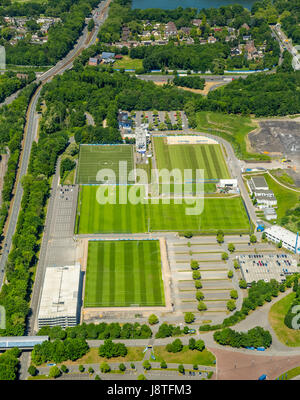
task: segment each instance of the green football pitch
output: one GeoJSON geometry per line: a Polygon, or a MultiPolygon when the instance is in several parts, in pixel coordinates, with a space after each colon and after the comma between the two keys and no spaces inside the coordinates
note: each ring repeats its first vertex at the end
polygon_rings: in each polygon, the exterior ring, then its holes
{"type": "Polygon", "coordinates": [[[163,283],[162,279],[159,241],[155,240],[128,241],[123,240],[119,241],[89,241],[88,248],[88,254],[85,289],[84,307],[102,307],[161,306],[165,306],[163,283]]]}
{"type": "Polygon", "coordinates": [[[81,145],[79,153],[79,164],[76,178],[76,182],[80,184],[98,184],[103,182],[96,179],[99,170],[107,169],[112,170],[116,178],[116,182],[111,183],[119,183],[120,169],[125,172],[123,167],[118,164],[122,161],[127,161],[127,171],[126,178],[129,172],[134,169],[133,152],[133,145],[124,145],[81,145]]]}
{"type": "MultiPolygon", "coordinates": [[[[133,204],[129,202],[126,204],[119,204],[119,187],[109,187],[112,192],[111,197],[116,199],[116,204],[107,203],[101,205],[97,200],[97,189],[102,190],[103,186],[81,186],[79,194],[76,227],[76,233],[80,234],[95,233],[140,233],[154,231],[189,231],[214,234],[217,230],[221,229],[228,233],[249,232],[250,228],[249,221],[241,197],[224,198],[214,198],[204,199],[204,207],[203,212],[199,215],[187,215],[185,210],[193,205],[181,204],[175,204],[173,199],[170,200],[170,204],[163,204],[161,198],[158,204],[152,204],[150,200],[145,203],[133,204]]],[[[131,190],[132,186],[127,186],[126,190],[131,190]]]]}
{"type": "Polygon", "coordinates": [[[160,170],[165,168],[170,171],[177,168],[182,172],[186,169],[190,169],[194,171],[197,169],[204,169],[204,179],[225,179],[230,177],[222,152],[221,146],[217,144],[176,144],[168,145],[165,141],[166,138],[162,137],[154,137],[155,157],[156,157],[157,167],[160,170]]]}

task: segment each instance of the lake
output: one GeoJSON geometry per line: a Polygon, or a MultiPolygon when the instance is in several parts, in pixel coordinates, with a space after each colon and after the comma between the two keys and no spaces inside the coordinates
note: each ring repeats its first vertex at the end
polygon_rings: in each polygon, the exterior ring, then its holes
{"type": "Polygon", "coordinates": [[[244,7],[250,9],[255,1],[256,0],[132,0],[132,8],[138,8],[142,9],[151,8],[174,9],[180,6],[184,8],[190,7],[199,9],[206,8],[214,7],[216,8],[222,6],[233,4],[240,4],[244,7]]]}

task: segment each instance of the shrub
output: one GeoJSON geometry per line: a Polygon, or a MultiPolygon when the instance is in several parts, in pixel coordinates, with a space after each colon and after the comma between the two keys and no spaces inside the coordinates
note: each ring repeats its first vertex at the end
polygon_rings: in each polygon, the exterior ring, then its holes
{"type": "Polygon", "coordinates": [[[229,277],[227,278],[232,278],[233,276],[233,271],[231,270],[229,270],[227,276],[229,277]]]}
{"type": "Polygon", "coordinates": [[[142,367],[146,370],[150,370],[151,369],[151,365],[149,361],[147,360],[145,360],[142,365],[144,366],[142,367]]]}
{"type": "Polygon", "coordinates": [[[236,309],[236,304],[234,300],[229,300],[227,303],[227,309],[230,311],[234,311],[232,310],[236,309]]]}
{"type": "Polygon", "coordinates": [[[199,268],[199,263],[195,260],[191,260],[190,265],[192,270],[198,270],[199,268]]]}
{"type": "Polygon", "coordinates": [[[193,271],[192,276],[194,280],[198,280],[201,279],[201,275],[199,271],[197,270],[195,271],[193,271]]]}
{"type": "Polygon", "coordinates": [[[190,312],[186,312],[184,317],[185,323],[190,323],[194,322],[195,318],[195,315],[194,314],[190,312]]]}
{"type": "Polygon", "coordinates": [[[110,367],[107,363],[104,362],[100,364],[100,370],[102,373],[106,373],[110,372],[111,368],[110,367]]]}
{"type": "Polygon", "coordinates": [[[148,319],[148,323],[151,325],[157,324],[159,321],[158,317],[154,314],[151,314],[148,319]]]}
{"type": "Polygon", "coordinates": [[[124,363],[121,363],[119,366],[119,370],[123,372],[126,370],[126,365],[125,367],[124,363]]]}
{"type": "Polygon", "coordinates": [[[234,290],[234,289],[230,291],[230,297],[233,299],[237,299],[238,298],[238,294],[237,290],[234,290]]]}
{"type": "Polygon", "coordinates": [[[199,302],[200,301],[204,299],[204,295],[202,291],[197,291],[196,294],[196,298],[199,302]]]}
{"type": "Polygon", "coordinates": [[[202,284],[200,280],[196,280],[195,283],[195,288],[197,289],[201,289],[202,288],[202,284]]]}
{"type": "Polygon", "coordinates": [[[207,307],[203,301],[199,301],[197,308],[199,311],[203,311],[207,310],[207,307]]]}
{"type": "Polygon", "coordinates": [[[166,345],[166,350],[169,352],[175,353],[179,352],[183,349],[183,345],[180,339],[175,339],[173,342],[166,345]]]}
{"type": "Polygon", "coordinates": [[[163,361],[160,363],[160,367],[163,369],[167,368],[167,365],[165,361],[163,361]]]}
{"type": "Polygon", "coordinates": [[[60,376],[61,374],[61,373],[60,369],[56,366],[52,366],[49,371],[49,377],[54,378],[56,378],[60,376]]]}
{"type": "Polygon", "coordinates": [[[38,371],[37,372],[37,368],[35,366],[31,365],[30,365],[28,369],[28,373],[32,376],[36,376],[38,371]]]}

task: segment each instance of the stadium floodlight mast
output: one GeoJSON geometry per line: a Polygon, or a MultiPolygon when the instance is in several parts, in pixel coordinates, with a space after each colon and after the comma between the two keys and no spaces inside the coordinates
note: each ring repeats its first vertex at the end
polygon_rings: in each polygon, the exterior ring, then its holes
{"type": "Polygon", "coordinates": [[[152,182],[148,182],[148,173],[143,169],[137,168],[128,172],[127,167],[127,161],[119,161],[119,179],[116,178],[116,170],[108,168],[101,169],[97,172],[96,181],[102,183],[98,188],[96,194],[96,200],[100,205],[111,204],[148,204],[149,200],[153,204],[171,204],[171,202],[175,204],[185,204],[190,207],[185,208],[186,215],[201,215],[204,209],[204,169],[184,169],[183,171],[177,168],[170,170],[165,168],[160,170],[156,169],[151,169],[152,182]],[[157,195],[149,197],[148,192],[149,183],[157,195]],[[160,194],[159,187],[160,183],[165,192],[160,194]],[[119,188],[118,192],[119,198],[117,199],[116,184],[119,188]],[[174,191],[171,191],[171,182],[173,182],[174,191]],[[133,185],[128,182],[135,182],[133,185]],[[195,192],[193,189],[194,184],[195,192]]]}

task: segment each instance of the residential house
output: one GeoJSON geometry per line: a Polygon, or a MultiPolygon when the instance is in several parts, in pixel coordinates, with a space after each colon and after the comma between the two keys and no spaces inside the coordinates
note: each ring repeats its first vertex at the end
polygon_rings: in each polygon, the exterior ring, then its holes
{"type": "Polygon", "coordinates": [[[193,25],[198,27],[201,26],[202,22],[202,20],[200,19],[193,19],[192,22],[193,25]]]}
{"type": "Polygon", "coordinates": [[[209,36],[207,42],[211,44],[215,43],[217,40],[214,36],[209,36]]]}
{"type": "Polygon", "coordinates": [[[177,34],[177,29],[174,23],[175,22],[170,22],[166,24],[165,29],[165,34],[167,37],[176,36],[177,34]]]}

